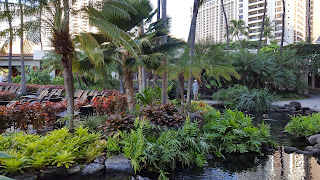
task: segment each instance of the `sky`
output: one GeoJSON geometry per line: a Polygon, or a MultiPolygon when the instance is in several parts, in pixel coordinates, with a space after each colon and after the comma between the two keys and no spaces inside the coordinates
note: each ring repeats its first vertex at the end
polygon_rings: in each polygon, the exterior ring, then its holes
{"type": "MultiPolygon", "coordinates": [[[[171,17],[171,27],[170,32],[174,37],[182,39],[187,40],[189,32],[191,21],[191,8],[193,5],[193,0],[167,0],[167,13],[168,17],[171,17]]],[[[157,8],[157,0],[151,0],[154,9],[157,8]]]]}

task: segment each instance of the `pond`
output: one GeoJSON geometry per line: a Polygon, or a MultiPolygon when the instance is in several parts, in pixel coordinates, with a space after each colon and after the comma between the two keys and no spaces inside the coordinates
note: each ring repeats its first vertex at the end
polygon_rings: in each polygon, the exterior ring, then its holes
{"type": "Polygon", "coordinates": [[[292,140],[291,136],[283,130],[285,126],[290,120],[290,117],[286,114],[281,114],[274,112],[273,113],[269,113],[267,118],[263,118],[263,114],[251,114],[255,117],[253,121],[255,125],[263,121],[271,126],[271,131],[273,139],[281,148],[273,153],[275,154],[262,156],[253,154],[249,155],[229,156],[224,160],[218,159],[220,160],[214,159],[209,162],[207,166],[203,168],[191,167],[193,168],[186,168],[177,170],[171,174],[170,179],[177,179],[192,180],[197,179],[202,180],[206,179],[219,180],[284,180],[293,179],[291,180],[311,179],[320,179],[320,166],[317,162],[316,158],[300,154],[286,154],[283,149],[284,146],[292,146],[303,149],[307,146],[305,139],[296,140],[292,140]]]}
{"type": "MultiPolygon", "coordinates": [[[[193,167],[178,168],[174,172],[170,173],[169,178],[171,179],[194,180],[205,180],[209,179],[214,180],[290,180],[313,179],[315,180],[320,179],[320,166],[315,158],[300,154],[286,154],[283,149],[284,146],[291,146],[303,149],[307,146],[305,139],[295,140],[287,133],[283,131],[285,126],[290,120],[289,115],[274,112],[268,114],[268,117],[263,118],[263,114],[250,114],[254,117],[253,122],[256,125],[263,121],[271,126],[271,132],[273,140],[279,145],[280,149],[269,155],[261,156],[259,154],[231,155],[227,156],[226,159],[214,159],[210,160],[206,167],[201,168],[193,166],[193,167]]],[[[83,177],[79,176],[66,178],[62,179],[71,180],[127,180],[131,178],[127,176],[122,177],[120,176],[109,176],[101,175],[103,176],[87,177],[83,177]]],[[[157,179],[157,175],[147,173],[142,175],[150,178],[151,179],[157,179]]]]}

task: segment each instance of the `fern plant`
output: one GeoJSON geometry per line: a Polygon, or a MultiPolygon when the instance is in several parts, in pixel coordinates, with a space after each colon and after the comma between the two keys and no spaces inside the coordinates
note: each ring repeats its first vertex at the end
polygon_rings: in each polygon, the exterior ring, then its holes
{"type": "Polygon", "coordinates": [[[285,130],[287,132],[291,134],[295,137],[307,137],[320,133],[320,113],[316,113],[318,114],[315,114],[307,116],[300,116],[302,115],[296,116],[291,116],[291,121],[286,125],[285,130]]]}

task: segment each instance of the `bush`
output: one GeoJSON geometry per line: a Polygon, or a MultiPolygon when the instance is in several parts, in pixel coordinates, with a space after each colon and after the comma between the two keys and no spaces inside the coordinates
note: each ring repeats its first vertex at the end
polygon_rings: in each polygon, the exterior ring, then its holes
{"type": "Polygon", "coordinates": [[[11,173],[22,172],[27,169],[30,170],[38,171],[44,168],[44,167],[54,165],[58,167],[63,166],[68,168],[77,161],[79,163],[90,162],[94,158],[101,154],[106,145],[106,141],[100,140],[100,134],[89,133],[87,129],[81,127],[76,129],[74,134],[68,132],[68,129],[64,128],[59,130],[55,130],[45,136],[33,135],[27,134],[23,132],[12,133],[7,135],[0,135],[0,150],[14,157],[13,159],[0,159],[0,164],[4,173],[4,174],[11,173]]]}
{"type": "Polygon", "coordinates": [[[109,136],[111,136],[118,133],[120,131],[127,131],[134,127],[134,121],[135,117],[132,115],[126,115],[125,113],[122,113],[118,114],[113,114],[106,118],[106,121],[99,127],[109,136]]]}
{"type": "Polygon", "coordinates": [[[245,86],[237,85],[234,86],[227,89],[222,89],[217,92],[214,95],[213,93],[213,97],[215,100],[222,101],[230,101],[236,97],[237,97],[243,94],[248,93],[249,93],[249,89],[245,86]]]}
{"type": "Polygon", "coordinates": [[[164,105],[161,105],[147,106],[141,109],[143,116],[153,124],[162,126],[171,127],[177,127],[181,125],[185,121],[185,117],[183,114],[179,114],[178,111],[178,110],[172,103],[168,103],[164,105]]]}
{"type": "Polygon", "coordinates": [[[107,97],[95,97],[92,101],[92,105],[97,115],[101,116],[109,114],[113,114],[128,110],[127,109],[127,106],[126,95],[117,91],[112,91],[110,95],[108,90],[108,92],[107,97]]]}
{"type": "Polygon", "coordinates": [[[249,92],[241,95],[237,97],[233,98],[230,104],[230,107],[241,110],[259,112],[263,112],[277,108],[273,105],[273,102],[277,101],[279,98],[274,94],[276,93],[271,93],[266,89],[254,89],[249,92]]]}
{"type": "Polygon", "coordinates": [[[208,113],[209,111],[213,110],[213,107],[212,107],[206,103],[201,101],[192,101],[191,104],[191,112],[199,112],[203,115],[208,113]]]}
{"type": "Polygon", "coordinates": [[[287,132],[295,136],[296,137],[307,137],[320,133],[320,113],[319,113],[308,116],[300,116],[302,115],[296,116],[291,116],[291,121],[286,125],[285,130],[287,132]]]}
{"type": "Polygon", "coordinates": [[[49,73],[51,73],[47,70],[42,70],[38,69],[34,70],[31,68],[31,70],[27,73],[26,74],[26,82],[29,84],[46,85],[51,83],[49,82],[51,82],[49,73]]]}
{"type": "Polygon", "coordinates": [[[18,75],[14,77],[12,79],[13,84],[14,83],[21,83],[21,75],[18,75]]]}
{"type": "Polygon", "coordinates": [[[11,101],[16,97],[14,93],[13,92],[1,91],[0,92],[0,101],[11,101]]]}
{"type": "Polygon", "coordinates": [[[51,84],[56,85],[64,85],[64,78],[63,77],[55,76],[52,80],[51,84]]]}
{"type": "Polygon", "coordinates": [[[235,109],[247,111],[262,111],[262,112],[274,109],[275,107],[272,103],[280,99],[278,97],[275,93],[271,93],[266,89],[256,89],[250,90],[245,86],[236,85],[236,86],[226,89],[220,90],[212,96],[215,98],[213,99],[225,101],[225,105],[230,108],[235,109]]]}
{"type": "Polygon", "coordinates": [[[204,125],[203,129],[206,134],[209,141],[212,149],[217,156],[223,156],[224,153],[237,153],[256,152],[261,153],[261,149],[265,146],[269,147],[273,145],[273,143],[270,139],[270,127],[262,123],[256,128],[252,123],[252,117],[246,116],[240,111],[236,111],[226,110],[222,116],[219,111],[212,110],[205,118],[207,124],[204,125]]]}
{"type": "Polygon", "coordinates": [[[80,119],[80,121],[75,121],[76,123],[78,122],[77,127],[80,126],[82,126],[86,128],[89,128],[89,130],[95,132],[99,132],[100,130],[100,128],[99,128],[104,121],[105,123],[105,121],[107,117],[105,116],[87,116],[85,117],[80,119]]]}

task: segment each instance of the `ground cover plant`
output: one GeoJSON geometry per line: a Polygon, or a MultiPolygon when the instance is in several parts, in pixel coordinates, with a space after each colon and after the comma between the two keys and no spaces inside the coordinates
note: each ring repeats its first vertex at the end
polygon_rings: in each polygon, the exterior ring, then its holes
{"type": "Polygon", "coordinates": [[[68,168],[76,163],[83,163],[92,161],[96,157],[103,153],[103,149],[105,148],[106,142],[100,139],[100,135],[96,133],[89,133],[87,128],[80,127],[76,129],[74,134],[70,133],[68,129],[64,128],[53,131],[47,135],[43,136],[26,134],[25,132],[17,132],[9,134],[2,134],[0,137],[0,150],[14,157],[11,159],[0,159],[1,168],[1,172],[5,174],[10,173],[22,173],[27,170],[38,171],[49,165],[53,165],[58,167],[62,166],[68,168]]]}
{"type": "Polygon", "coordinates": [[[286,125],[285,130],[287,132],[291,134],[295,137],[307,137],[320,133],[320,113],[316,113],[318,114],[314,114],[307,116],[300,116],[302,115],[295,116],[291,116],[291,121],[286,125]]]}

